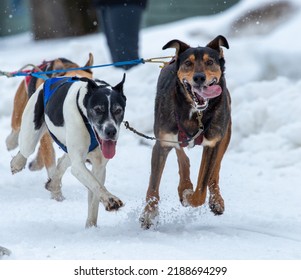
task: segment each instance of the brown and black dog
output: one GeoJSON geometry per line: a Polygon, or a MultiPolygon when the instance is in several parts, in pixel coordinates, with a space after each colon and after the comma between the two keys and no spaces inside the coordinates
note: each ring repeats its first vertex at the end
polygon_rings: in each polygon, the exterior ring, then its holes
{"type": "MultiPolygon", "coordinates": [[[[13,111],[11,119],[11,132],[6,139],[6,145],[8,150],[15,149],[18,145],[18,139],[24,110],[28,100],[36,90],[45,80],[41,78],[28,76],[21,82],[17,90],[14,98],[13,111]]],[[[33,171],[41,169],[45,166],[49,177],[51,177],[55,167],[55,153],[52,144],[52,139],[47,132],[40,140],[40,146],[36,157],[29,165],[29,169],[33,171]]],[[[63,70],[61,69],[79,68],[79,65],[65,58],[59,58],[54,60],[43,62],[39,67],[42,71],[63,70]]],[[[76,70],[47,75],[50,78],[56,76],[78,76],[92,78],[92,71],[88,69],[86,70],[76,70]]],[[[93,55],[90,53],[87,61],[84,67],[91,66],[93,65],[93,55]]]]}
{"type": "Polygon", "coordinates": [[[178,40],[171,40],[162,49],[176,48],[176,54],[174,59],[162,69],[158,80],[155,104],[155,112],[154,133],[158,139],[153,147],[151,163],[151,173],[146,198],[146,205],[140,219],[142,228],[148,229],[155,224],[155,220],[159,213],[158,206],[159,198],[159,186],[167,156],[172,148],[176,148],[180,176],[178,192],[181,203],[185,206],[199,207],[205,203],[208,186],[210,192],[209,205],[212,212],[218,216],[224,213],[224,201],[220,193],[219,184],[219,173],[222,159],[230,141],[231,133],[231,122],[230,95],[226,85],[224,74],[225,64],[222,47],[230,48],[225,37],[219,35],[204,47],[198,47],[194,48],[178,40]],[[189,159],[185,153],[183,147],[187,146],[191,147],[202,144],[204,148],[196,187],[193,191],[193,185],[190,179],[190,164],[189,159]]]}

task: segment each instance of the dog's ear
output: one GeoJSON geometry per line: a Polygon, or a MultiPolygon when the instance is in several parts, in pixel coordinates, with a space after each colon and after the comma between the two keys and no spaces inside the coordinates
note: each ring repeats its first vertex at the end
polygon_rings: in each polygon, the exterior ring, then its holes
{"type": "Polygon", "coordinates": [[[85,65],[86,66],[92,66],[94,62],[94,57],[92,53],[89,53],[89,58],[85,65]]]}
{"type": "Polygon", "coordinates": [[[123,91],[123,87],[125,80],[126,74],[124,73],[123,77],[121,82],[116,85],[117,86],[112,87],[112,89],[120,93],[122,97],[124,100],[125,102],[126,100],[126,96],[125,96],[123,91]]]}
{"type": "Polygon", "coordinates": [[[53,66],[52,64],[53,70],[64,69],[65,67],[61,59],[57,58],[59,59],[55,59],[53,62],[53,66]]]}
{"type": "MultiPolygon", "coordinates": [[[[52,63],[52,70],[61,70],[66,68],[64,64],[61,59],[57,58],[59,59],[55,59],[52,63]]],[[[65,72],[57,72],[59,73],[54,73],[50,76],[53,77],[57,76],[61,76],[65,75],[65,72]]]]}
{"type": "Polygon", "coordinates": [[[112,87],[112,89],[117,90],[115,91],[122,93],[123,95],[123,87],[125,80],[126,74],[124,73],[121,83],[120,81],[116,86],[112,87]]]}
{"type": "Polygon", "coordinates": [[[215,50],[220,54],[220,58],[223,57],[223,49],[222,51],[221,47],[225,47],[225,48],[229,49],[229,45],[227,40],[224,36],[220,35],[218,36],[210,42],[205,46],[215,50]]]}
{"type": "Polygon", "coordinates": [[[168,48],[175,48],[176,50],[176,57],[177,57],[183,52],[189,48],[190,48],[190,46],[183,42],[179,40],[175,40],[177,39],[173,40],[172,40],[168,42],[168,43],[164,45],[162,49],[164,50],[168,48]]]}
{"type": "Polygon", "coordinates": [[[84,67],[91,66],[93,65],[94,61],[94,57],[92,53],[89,53],[89,58],[84,67]]]}
{"type": "MultiPolygon", "coordinates": [[[[94,57],[92,53],[89,53],[89,58],[85,65],[84,66],[84,67],[88,67],[93,66],[94,61],[94,57]]],[[[93,70],[89,69],[84,70],[90,73],[92,73],[92,71],[93,70]]]]}
{"type": "Polygon", "coordinates": [[[97,88],[98,86],[96,82],[92,79],[90,79],[86,77],[72,77],[72,79],[76,81],[80,81],[87,82],[89,87],[93,89],[97,88]]]}

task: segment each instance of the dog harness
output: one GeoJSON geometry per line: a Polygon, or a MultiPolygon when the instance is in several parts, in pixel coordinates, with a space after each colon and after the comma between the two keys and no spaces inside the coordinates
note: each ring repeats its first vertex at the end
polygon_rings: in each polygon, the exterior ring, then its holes
{"type": "MultiPolygon", "coordinates": [[[[45,71],[49,70],[50,67],[52,63],[52,61],[45,61],[40,65],[37,67],[43,71],[45,71]]],[[[25,80],[26,86],[28,87],[31,80],[32,80],[33,76],[29,76],[31,75],[27,76],[26,75],[25,80]]],[[[35,69],[32,71],[33,73],[38,72],[38,71],[39,70],[35,69]]],[[[49,78],[49,75],[48,76],[49,78]]]]}
{"type": "Polygon", "coordinates": [[[199,130],[192,136],[187,133],[184,128],[180,125],[179,118],[178,114],[175,114],[175,115],[177,121],[178,131],[178,140],[180,147],[185,147],[190,146],[190,142],[191,144],[193,139],[194,143],[193,141],[193,146],[196,145],[201,145],[203,141],[203,136],[204,128],[201,119],[202,119],[202,115],[199,111],[197,117],[197,118],[199,126],[199,130]]]}
{"type": "MultiPolygon", "coordinates": [[[[180,147],[187,147],[189,145],[189,141],[190,141],[192,137],[188,136],[188,135],[184,130],[179,128],[178,135],[178,140],[180,143],[180,147]]],[[[195,139],[194,140],[194,145],[201,145],[203,141],[203,133],[202,133],[195,139]]]]}
{"type": "MultiPolygon", "coordinates": [[[[29,75],[24,78],[26,87],[27,89],[28,95],[30,98],[35,91],[36,89],[36,80],[39,79],[35,76],[29,75]]],[[[34,73],[40,71],[47,71],[52,69],[53,61],[44,61],[44,62],[37,67],[38,68],[33,69],[32,73],[34,73]]],[[[49,78],[50,78],[50,74],[48,74],[44,76],[43,75],[43,80],[46,76],[49,78]]]]}
{"type": "MultiPolygon", "coordinates": [[[[52,95],[62,86],[68,83],[72,83],[81,80],[77,77],[55,77],[49,79],[45,81],[44,86],[44,108],[45,108],[52,95]]],[[[96,138],[93,129],[89,123],[88,119],[84,115],[80,109],[79,110],[90,136],[90,141],[89,152],[93,151],[99,144],[99,143],[96,138]]],[[[64,152],[68,153],[67,148],[64,144],[60,142],[50,130],[48,129],[49,132],[54,141],[60,146],[64,152]]]]}
{"type": "MultiPolygon", "coordinates": [[[[178,124],[178,140],[180,144],[180,147],[186,147],[190,144],[189,143],[193,137],[189,136],[182,127],[178,124]]],[[[194,139],[194,145],[201,145],[203,141],[203,133],[201,133],[198,137],[194,139]]]]}

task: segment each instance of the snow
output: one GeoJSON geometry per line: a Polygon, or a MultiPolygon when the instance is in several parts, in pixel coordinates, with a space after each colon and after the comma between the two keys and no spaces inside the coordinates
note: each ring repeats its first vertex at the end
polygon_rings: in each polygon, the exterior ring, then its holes
{"type": "MultiPolygon", "coordinates": [[[[233,19],[251,8],[270,1],[246,0],[224,13],[209,17],[197,17],[170,24],[148,28],[141,31],[141,57],[145,58],[172,55],[174,50],[162,51],[162,46],[170,40],[177,38],[193,46],[204,45],[217,35],[224,34],[229,41],[230,49],[224,51],[226,62],[226,76],[232,100],[233,134],[230,146],[223,160],[220,178],[220,185],[226,208],[224,215],[216,217],[211,213],[207,204],[198,208],[182,208],[177,196],[177,163],[175,153],[171,152],[168,158],[161,183],[161,198],[159,224],[157,228],[148,231],[141,229],[138,220],[144,206],[144,201],[150,173],[150,163],[152,142],[143,140],[122,127],[117,147],[117,155],[108,163],[106,187],[123,200],[125,206],[116,213],[108,213],[100,206],[98,228],[84,229],[87,212],[87,191],[68,170],[63,179],[63,192],[66,199],[61,203],[50,199],[50,194],[43,188],[47,178],[45,170],[33,173],[26,169],[13,176],[10,171],[10,159],[17,153],[17,149],[10,152],[6,151],[5,140],[10,131],[10,120],[14,95],[21,78],[1,78],[0,127],[1,134],[0,151],[1,155],[0,168],[0,245],[10,249],[12,254],[1,258],[9,260],[91,260],[95,259],[120,260],[130,259],[135,260],[173,259],[260,260],[301,259],[301,191],[300,185],[301,155],[301,118],[300,114],[301,94],[301,73],[300,69],[301,49],[301,40],[298,36],[301,23],[300,11],[266,35],[238,36],[227,36],[233,19]]],[[[101,34],[57,40],[34,42],[28,34],[0,38],[0,70],[14,71],[28,63],[39,64],[42,60],[64,57],[83,65],[88,58],[88,52],[93,52],[96,65],[110,62],[105,40],[101,34]]],[[[160,69],[157,64],[143,64],[127,72],[125,92],[128,99],[125,119],[139,131],[152,136],[153,112],[156,82],[160,69]]],[[[94,69],[95,76],[114,85],[122,79],[123,71],[111,67],[94,69]]],[[[191,161],[191,179],[196,182],[202,150],[195,148],[187,151],[191,161]]],[[[294,0],[295,6],[300,7],[299,1],[294,0]]],[[[63,152],[56,147],[58,156],[63,152]]]]}

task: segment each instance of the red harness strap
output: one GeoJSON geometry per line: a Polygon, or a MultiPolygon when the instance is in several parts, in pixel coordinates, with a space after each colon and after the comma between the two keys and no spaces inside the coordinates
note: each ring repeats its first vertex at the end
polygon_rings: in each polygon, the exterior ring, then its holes
{"type": "MultiPolygon", "coordinates": [[[[49,70],[48,69],[50,66],[52,62],[53,61],[45,61],[40,65],[37,67],[39,68],[43,71],[49,70]]],[[[34,76],[28,75],[30,76],[26,76],[25,78],[25,82],[27,89],[30,82],[33,77],[34,76]]],[[[34,72],[38,72],[35,68],[33,71],[34,72]]]]}
{"type": "MultiPolygon", "coordinates": [[[[180,143],[180,147],[187,147],[189,143],[188,143],[191,139],[193,137],[189,137],[185,131],[181,128],[180,127],[178,123],[179,132],[178,130],[178,140],[180,143]]],[[[194,145],[201,145],[203,141],[203,133],[201,133],[194,141],[194,145]]]]}
{"type": "MultiPolygon", "coordinates": [[[[189,145],[189,141],[191,141],[193,137],[197,135],[199,132],[199,131],[193,136],[188,135],[180,124],[179,121],[179,117],[177,113],[175,111],[175,117],[177,122],[178,130],[178,140],[180,143],[180,147],[186,147],[189,145]]],[[[194,145],[201,145],[203,141],[203,130],[198,137],[194,139],[194,145]]],[[[199,124],[201,124],[200,121],[199,119],[199,124]]]]}

